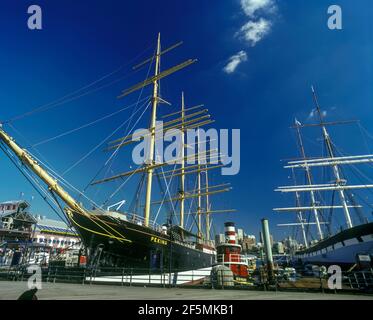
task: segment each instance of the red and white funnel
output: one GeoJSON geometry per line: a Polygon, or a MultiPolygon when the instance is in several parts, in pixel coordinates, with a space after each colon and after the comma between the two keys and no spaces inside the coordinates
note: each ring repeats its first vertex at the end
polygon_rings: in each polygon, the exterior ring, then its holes
{"type": "Polygon", "coordinates": [[[224,224],[225,228],[225,236],[227,240],[227,242],[232,244],[236,244],[236,235],[235,226],[234,222],[227,222],[224,224]]]}

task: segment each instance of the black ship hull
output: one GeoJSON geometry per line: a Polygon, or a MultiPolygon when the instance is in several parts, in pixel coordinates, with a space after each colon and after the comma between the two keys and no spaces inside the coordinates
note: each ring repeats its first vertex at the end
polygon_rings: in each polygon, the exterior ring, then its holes
{"type": "Polygon", "coordinates": [[[176,240],[172,237],[157,230],[144,226],[137,222],[125,221],[106,215],[95,215],[85,216],[77,212],[71,211],[69,217],[73,225],[80,235],[88,253],[88,263],[92,265],[110,266],[142,269],[155,269],[167,271],[172,270],[178,271],[195,270],[212,266],[215,262],[216,255],[214,251],[206,252],[201,249],[197,249],[192,243],[188,243],[184,241],[176,240]]]}
{"type": "Polygon", "coordinates": [[[373,222],[356,226],[340,232],[330,237],[318,242],[318,243],[306,249],[296,253],[295,258],[299,259],[304,263],[310,263],[318,265],[338,265],[344,268],[348,268],[357,263],[357,255],[363,254],[364,255],[369,255],[373,256],[373,222]]]}

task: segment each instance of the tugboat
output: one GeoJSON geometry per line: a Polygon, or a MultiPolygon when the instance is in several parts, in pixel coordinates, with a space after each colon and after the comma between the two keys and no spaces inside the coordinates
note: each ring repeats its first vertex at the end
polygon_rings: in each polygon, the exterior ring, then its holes
{"type": "Polygon", "coordinates": [[[235,222],[225,222],[225,232],[226,242],[218,245],[217,248],[217,263],[226,266],[233,272],[234,279],[241,282],[243,281],[247,281],[249,275],[247,258],[241,254],[241,245],[237,243],[236,239],[235,222]]]}

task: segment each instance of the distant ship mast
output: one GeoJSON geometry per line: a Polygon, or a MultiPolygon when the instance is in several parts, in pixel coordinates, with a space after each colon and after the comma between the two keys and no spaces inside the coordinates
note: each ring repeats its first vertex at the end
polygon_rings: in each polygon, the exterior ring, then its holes
{"type": "Polygon", "coordinates": [[[181,160],[180,158],[181,163],[181,167],[180,172],[181,170],[180,183],[180,188],[179,192],[180,196],[180,227],[184,229],[184,225],[185,203],[185,151],[185,124],[184,126],[185,120],[185,107],[184,92],[182,92],[181,111],[181,160]]]}
{"type": "MultiPolygon", "coordinates": [[[[311,190],[310,193],[312,210],[314,214],[316,224],[318,233],[320,239],[323,239],[323,234],[320,223],[318,211],[316,207],[317,204],[315,194],[313,190],[311,190]]],[[[297,134],[297,136],[301,153],[302,158],[306,161],[306,155],[302,137],[301,135],[299,123],[295,123],[297,134]]],[[[306,174],[307,178],[307,182],[310,186],[311,185],[313,184],[312,180],[311,171],[309,166],[305,166],[306,174]]],[[[299,196],[300,197],[298,192],[296,192],[296,196],[299,200],[299,196]]]]}
{"type": "MultiPolygon", "coordinates": [[[[327,150],[331,159],[334,159],[334,154],[332,145],[330,137],[327,131],[323,121],[323,117],[320,108],[316,94],[313,85],[312,90],[313,97],[319,118],[327,150]]],[[[345,216],[347,227],[350,228],[353,226],[352,223],[348,207],[347,205],[343,188],[341,188],[338,190],[340,198],[345,216]]],[[[336,180],[336,184],[342,186],[346,184],[346,180],[341,179],[340,171],[337,163],[332,165],[333,170],[336,180]]]]}
{"type": "Polygon", "coordinates": [[[312,211],[315,218],[315,222],[310,222],[305,224],[312,225],[316,225],[319,238],[321,241],[324,237],[321,225],[328,223],[324,221],[320,221],[319,212],[323,210],[343,209],[347,228],[352,228],[353,226],[350,214],[350,208],[360,208],[363,206],[354,204],[350,205],[346,202],[345,190],[373,188],[373,185],[347,185],[346,180],[342,178],[341,172],[339,166],[344,165],[362,163],[373,163],[373,155],[347,156],[336,157],[334,152],[333,143],[325,126],[332,125],[345,124],[355,122],[353,121],[325,122],[318,101],[314,88],[312,86],[312,94],[319,120],[319,123],[313,124],[301,124],[296,119],[295,124],[292,128],[296,129],[298,142],[300,149],[302,160],[289,161],[284,168],[295,169],[304,169],[306,173],[307,185],[296,185],[296,180],[294,186],[285,186],[279,187],[274,190],[283,193],[294,192],[296,197],[296,207],[282,208],[274,208],[273,210],[279,212],[296,212],[298,215],[299,223],[279,224],[279,226],[292,226],[300,225],[302,228],[304,241],[307,248],[307,241],[304,232],[304,222],[302,216],[302,211],[312,211]],[[300,130],[303,127],[311,127],[314,126],[321,126],[323,138],[327,149],[328,156],[314,159],[306,157],[305,150],[300,130]],[[322,184],[314,184],[311,172],[311,167],[320,167],[323,166],[331,166],[335,179],[334,183],[322,184]],[[320,191],[337,191],[340,199],[341,205],[321,205],[317,202],[315,192],[320,191]],[[311,202],[310,206],[302,206],[300,203],[300,192],[309,192],[311,202]]]}

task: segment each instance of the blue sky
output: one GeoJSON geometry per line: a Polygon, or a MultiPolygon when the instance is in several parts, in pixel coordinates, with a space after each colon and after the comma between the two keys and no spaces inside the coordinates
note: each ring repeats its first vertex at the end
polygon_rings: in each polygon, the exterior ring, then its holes
{"type": "MultiPolygon", "coordinates": [[[[239,0],[225,1],[194,0],[186,1],[82,1],[65,0],[45,1],[16,1],[4,0],[0,12],[0,33],[2,44],[0,52],[0,98],[2,102],[0,119],[5,120],[55,100],[86,85],[124,65],[120,72],[106,79],[102,84],[121,78],[115,84],[49,110],[14,122],[13,126],[27,138],[21,137],[9,126],[4,127],[25,147],[97,119],[136,101],[138,94],[121,100],[115,99],[119,92],[144,78],[146,71],[130,74],[132,65],[151,55],[157,32],[161,32],[164,48],[183,39],[183,46],[164,57],[161,64],[164,69],[189,58],[198,58],[198,63],[162,82],[162,96],[173,103],[172,107],[162,105],[160,113],[164,114],[178,109],[181,90],[185,91],[187,105],[206,104],[216,121],[214,126],[218,128],[241,128],[241,172],[236,176],[219,178],[217,174],[212,175],[212,184],[232,182],[233,192],[212,199],[214,208],[235,208],[239,211],[233,215],[220,215],[215,218],[216,231],[222,231],[224,221],[232,219],[249,234],[258,234],[261,218],[269,217],[273,234],[279,239],[284,237],[289,230],[276,228],[277,223],[293,220],[291,216],[276,215],[271,208],[292,205],[293,199],[275,193],[273,188],[289,183],[289,172],[282,168],[281,160],[298,156],[293,133],[289,128],[295,117],[302,122],[312,122],[309,115],[313,108],[310,87],[313,83],[318,92],[320,102],[328,120],[359,119],[368,132],[373,132],[372,92],[373,78],[373,27],[371,19],[373,4],[370,0],[309,1],[301,0],[277,0],[250,15],[244,10],[239,0]],[[255,43],[244,39],[239,30],[250,21],[258,22],[261,18],[267,20],[271,28],[255,43]],[[43,11],[43,30],[28,30],[27,25],[27,7],[32,4],[39,4],[43,11]],[[343,30],[332,30],[327,29],[327,7],[332,4],[340,4],[343,14],[343,30]],[[242,51],[246,53],[246,61],[242,61],[231,74],[223,71],[230,58],[242,51]]],[[[125,112],[93,126],[46,144],[40,145],[37,149],[61,174],[120,125],[130,114],[125,112]]],[[[4,155],[0,155],[0,200],[16,199],[24,191],[26,200],[35,195],[32,205],[34,212],[54,216],[4,155]]],[[[84,188],[108,156],[100,148],[94,154],[64,176],[77,188],[84,188]]],[[[357,126],[346,129],[332,128],[336,143],[352,153],[367,153],[373,147],[372,140],[364,139],[357,126]]],[[[114,170],[128,170],[130,153],[123,150],[115,163],[114,170]]],[[[309,139],[309,153],[317,156],[317,136],[310,131],[303,132],[309,139]]],[[[130,183],[116,199],[132,197],[135,185],[130,183]]],[[[98,203],[109,193],[102,191],[97,196],[98,203]]]]}

